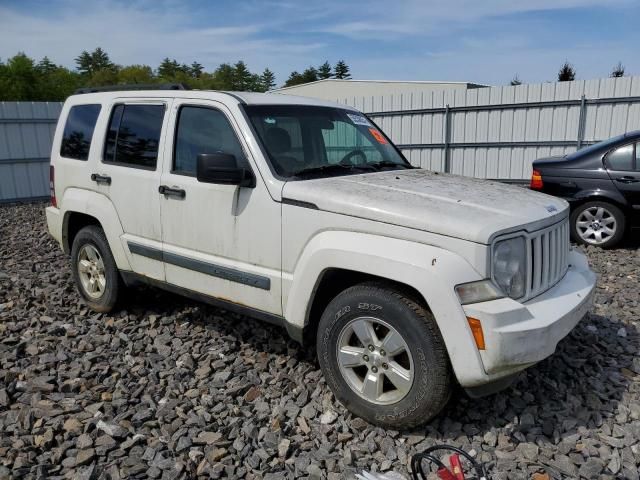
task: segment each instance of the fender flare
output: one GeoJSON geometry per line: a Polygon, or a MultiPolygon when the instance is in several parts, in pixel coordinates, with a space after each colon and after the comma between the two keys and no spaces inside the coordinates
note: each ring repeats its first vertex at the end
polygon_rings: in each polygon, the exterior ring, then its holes
{"type": "Polygon", "coordinates": [[[481,275],[461,256],[441,248],[409,241],[355,232],[337,231],[324,231],[310,240],[298,260],[294,271],[287,282],[290,286],[287,297],[283,298],[285,317],[288,323],[297,328],[303,328],[307,322],[308,307],[312,301],[317,281],[328,268],[343,269],[373,275],[411,286],[422,295],[434,316],[443,338],[456,376],[461,383],[467,378],[480,378],[486,376],[481,359],[463,309],[453,287],[458,284],[482,279],[481,275]]]}
{"type": "Polygon", "coordinates": [[[67,188],[64,193],[60,204],[63,215],[63,237],[66,237],[68,222],[71,213],[76,212],[88,215],[97,219],[103,229],[118,269],[123,270],[132,270],[121,242],[120,238],[124,233],[122,226],[114,206],[108,197],[98,192],[76,188],[67,188]]]}
{"type": "Polygon", "coordinates": [[[591,190],[583,190],[577,193],[572,200],[575,202],[583,203],[589,201],[608,201],[613,203],[622,208],[628,208],[628,203],[624,197],[620,192],[616,191],[589,189],[591,190]]]}

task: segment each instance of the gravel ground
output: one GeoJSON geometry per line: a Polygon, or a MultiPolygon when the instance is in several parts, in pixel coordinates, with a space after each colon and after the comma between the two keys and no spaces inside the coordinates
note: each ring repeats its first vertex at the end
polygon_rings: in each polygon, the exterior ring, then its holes
{"type": "Polygon", "coordinates": [[[457,392],[444,413],[425,428],[410,432],[384,431],[352,416],[333,399],[312,356],[287,338],[281,329],[151,289],[131,293],[127,309],[108,315],[90,313],[80,301],[72,282],[67,259],[47,235],[42,204],[0,207],[0,478],[193,478],[351,478],[360,469],[406,472],[409,456],[441,441],[465,448],[488,464],[492,479],[603,478],[637,478],[640,461],[639,253],[637,240],[616,251],[586,250],[600,278],[593,311],[559,346],[555,355],[523,373],[515,385],[504,392],[478,401],[457,392]]]}

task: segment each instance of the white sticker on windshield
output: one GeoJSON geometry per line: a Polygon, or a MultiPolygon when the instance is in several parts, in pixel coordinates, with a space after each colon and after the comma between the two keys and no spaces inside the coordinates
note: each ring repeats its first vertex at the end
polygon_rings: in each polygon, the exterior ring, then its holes
{"type": "Polygon", "coordinates": [[[364,116],[360,115],[347,113],[347,115],[351,120],[354,124],[366,126],[371,126],[371,123],[364,116]]]}

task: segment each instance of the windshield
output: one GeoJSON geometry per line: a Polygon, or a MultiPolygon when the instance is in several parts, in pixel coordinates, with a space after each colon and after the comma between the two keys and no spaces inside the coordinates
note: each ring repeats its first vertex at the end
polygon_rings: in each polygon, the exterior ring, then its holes
{"type": "Polygon", "coordinates": [[[268,105],[264,106],[246,106],[246,111],[267,153],[274,170],[282,177],[293,179],[313,178],[381,170],[411,168],[409,164],[390,142],[388,138],[363,115],[353,111],[338,108],[294,105],[280,106],[268,105]]]}
{"type": "Polygon", "coordinates": [[[617,136],[594,144],[576,151],[570,154],[565,157],[569,160],[587,155],[593,152],[600,150],[608,150],[612,146],[616,144],[626,137],[623,133],[622,135],[617,136]]]}

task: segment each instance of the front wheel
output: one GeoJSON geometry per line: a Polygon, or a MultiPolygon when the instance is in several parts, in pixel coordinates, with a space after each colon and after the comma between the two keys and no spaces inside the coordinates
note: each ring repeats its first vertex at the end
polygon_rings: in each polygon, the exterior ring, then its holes
{"type": "Polygon", "coordinates": [[[395,429],[416,427],[427,422],[440,412],[449,399],[453,380],[450,364],[444,344],[432,314],[416,301],[398,290],[378,284],[362,284],[350,288],[338,295],[327,307],[320,320],[317,342],[319,362],[328,383],[337,399],[353,413],[376,425],[395,429]]]}
{"type": "Polygon", "coordinates": [[[620,242],[624,234],[625,226],[625,217],[623,212],[616,206],[607,202],[593,201],[578,206],[571,214],[571,229],[572,237],[575,241],[583,244],[592,245],[604,248],[611,248],[620,242]]]}

